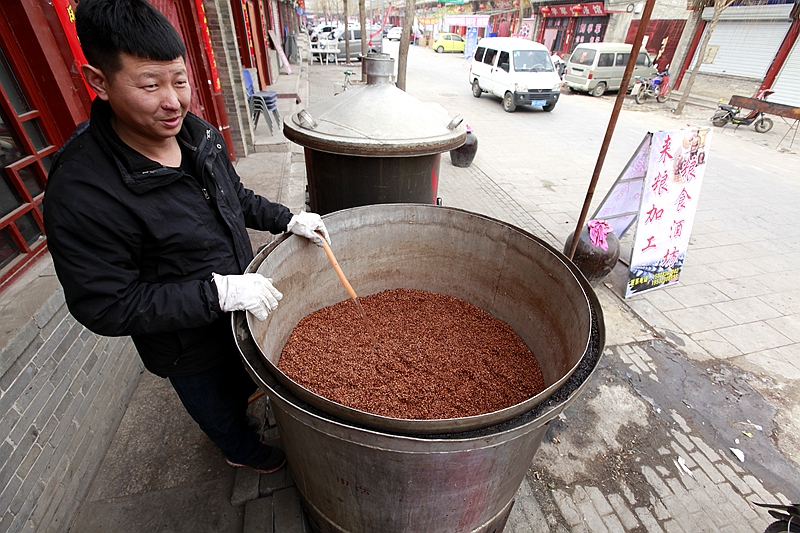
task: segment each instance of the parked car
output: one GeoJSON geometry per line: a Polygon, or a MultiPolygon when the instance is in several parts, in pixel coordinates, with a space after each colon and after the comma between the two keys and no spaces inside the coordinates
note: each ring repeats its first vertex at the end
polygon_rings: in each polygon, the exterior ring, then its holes
{"type": "Polygon", "coordinates": [[[473,95],[478,98],[485,92],[496,95],[502,99],[503,110],[513,112],[518,105],[540,106],[545,111],[552,111],[559,99],[562,82],[553,65],[549,51],[544,45],[525,39],[502,37],[492,37],[479,40],[470,68],[469,77],[473,95]]]}
{"type": "MultiPolygon", "coordinates": [[[[349,35],[349,48],[350,56],[348,62],[359,58],[361,51],[361,43],[362,33],[360,28],[356,27],[348,27],[349,35]]],[[[330,41],[336,41],[338,46],[338,58],[343,61],[346,55],[345,34],[344,28],[339,28],[328,34],[327,39],[330,41]]],[[[379,52],[382,50],[380,33],[368,41],[368,52],[379,52]]],[[[370,33],[376,30],[371,28],[370,33]]]]}
{"type": "MultiPolygon", "coordinates": [[[[622,84],[622,80],[627,63],[631,53],[632,45],[623,43],[582,43],[575,48],[567,63],[564,79],[566,85],[572,92],[587,92],[593,96],[599,97],[608,90],[619,90],[622,84]]],[[[637,57],[636,64],[627,91],[631,88],[636,76],[647,78],[654,76],[657,72],[650,57],[646,51],[642,50],[637,57]]]]}
{"type": "Polygon", "coordinates": [[[390,40],[394,40],[398,41],[401,39],[403,27],[396,26],[388,30],[386,37],[390,40]]]}
{"type": "Polygon", "coordinates": [[[437,40],[433,44],[432,48],[438,53],[449,52],[463,52],[465,47],[465,41],[461,36],[451,33],[439,33],[437,40]]]}

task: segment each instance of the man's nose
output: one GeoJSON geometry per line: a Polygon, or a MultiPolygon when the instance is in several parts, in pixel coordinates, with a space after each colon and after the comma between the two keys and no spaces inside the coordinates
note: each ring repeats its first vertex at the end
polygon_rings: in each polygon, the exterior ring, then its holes
{"type": "Polygon", "coordinates": [[[180,100],[178,90],[171,86],[166,87],[162,96],[162,107],[169,109],[176,109],[180,108],[180,100]]]}

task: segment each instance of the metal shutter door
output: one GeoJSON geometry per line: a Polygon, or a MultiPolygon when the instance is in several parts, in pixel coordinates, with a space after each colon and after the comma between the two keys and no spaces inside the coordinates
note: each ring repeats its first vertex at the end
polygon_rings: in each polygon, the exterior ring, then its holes
{"type": "Polygon", "coordinates": [[[800,107],[800,39],[795,43],[772,88],[776,91],[767,100],[773,102],[796,107],[800,107]]]}
{"type": "Polygon", "coordinates": [[[712,63],[704,64],[700,67],[700,72],[733,75],[759,79],[763,78],[790,26],[790,21],[730,21],[720,20],[713,33],[709,45],[719,47],[712,63]]]}

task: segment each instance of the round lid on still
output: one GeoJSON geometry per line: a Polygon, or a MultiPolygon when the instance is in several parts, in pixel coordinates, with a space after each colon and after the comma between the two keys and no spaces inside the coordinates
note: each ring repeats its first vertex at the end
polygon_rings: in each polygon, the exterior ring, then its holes
{"type": "Polygon", "coordinates": [[[390,83],[394,61],[386,54],[371,54],[362,60],[368,79],[367,84],[354,86],[330,99],[313,105],[292,115],[284,124],[284,133],[287,138],[305,147],[331,153],[378,157],[431,155],[451,150],[462,145],[466,137],[466,128],[460,115],[450,116],[440,105],[424,103],[390,83]]]}

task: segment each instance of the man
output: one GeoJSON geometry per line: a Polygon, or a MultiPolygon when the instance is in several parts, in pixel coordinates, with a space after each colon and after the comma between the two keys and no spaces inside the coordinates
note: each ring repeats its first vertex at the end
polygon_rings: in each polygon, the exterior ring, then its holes
{"type": "Polygon", "coordinates": [[[45,224],[51,253],[71,314],[91,331],[108,336],[131,335],[147,370],[169,379],[188,412],[225,455],[231,466],[247,466],[264,473],[281,469],[286,459],[279,449],[263,445],[246,418],[247,399],[256,389],[238,355],[227,312],[247,309],[262,321],[275,309],[282,294],[260,274],[241,274],[254,256],[245,227],[278,233],[288,231],[304,236],[320,246],[330,238],[318,214],[302,212],[295,216],[285,206],[273,203],[243,187],[227,155],[222,136],[211,124],[188,112],[191,97],[183,42],[168,20],[144,0],[83,0],[76,11],[77,32],[88,63],[82,68],[85,78],[97,95],[92,105],[90,120],[79,126],[54,159],[44,200],[45,224]]]}

